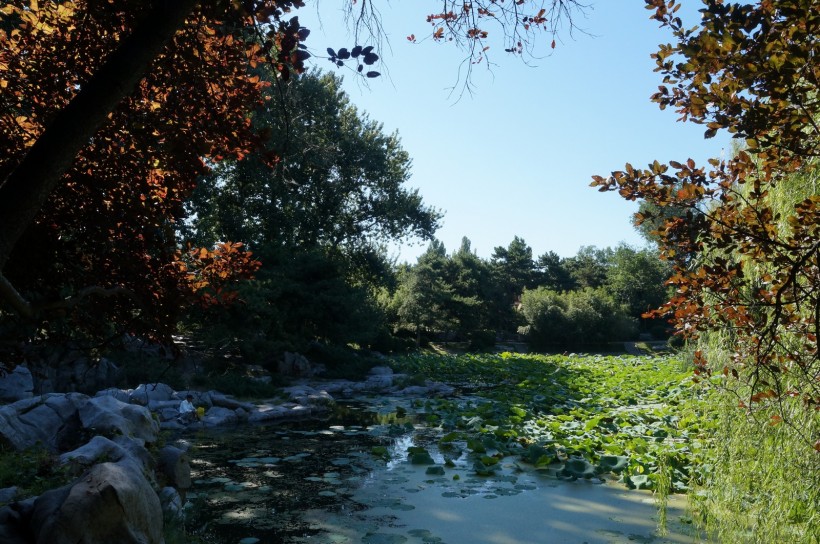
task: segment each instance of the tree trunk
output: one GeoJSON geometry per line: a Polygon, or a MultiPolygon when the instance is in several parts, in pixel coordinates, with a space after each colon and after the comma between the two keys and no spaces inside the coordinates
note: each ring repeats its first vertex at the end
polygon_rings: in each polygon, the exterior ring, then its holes
{"type": "Polygon", "coordinates": [[[35,218],[50,194],[73,163],[77,155],[122,100],[131,94],[154,60],[182,25],[197,3],[197,0],[155,0],[147,14],[136,26],[132,34],[121,41],[120,45],[64,109],[59,112],[28,152],[22,161],[0,185],[0,274],[4,268],[17,241],[35,218]]]}

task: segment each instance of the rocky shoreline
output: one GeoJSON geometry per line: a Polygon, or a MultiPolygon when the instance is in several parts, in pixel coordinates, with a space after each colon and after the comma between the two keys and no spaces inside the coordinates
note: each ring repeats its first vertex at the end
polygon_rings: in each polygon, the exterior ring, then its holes
{"type": "Polygon", "coordinates": [[[148,544],[163,543],[163,520],[181,516],[186,494],[191,485],[190,459],[186,442],[180,439],[163,446],[161,431],[178,431],[195,426],[213,428],[319,416],[331,409],[336,400],[366,395],[411,396],[415,397],[452,395],[453,387],[428,381],[425,385],[401,386],[402,379],[386,366],[372,368],[364,382],[301,380],[281,390],[281,397],[254,402],[241,401],[217,391],[176,391],[164,383],[144,384],[130,390],[107,388],[91,396],[75,392],[34,395],[30,373],[22,366],[0,379],[0,398],[9,403],[0,407],[0,445],[20,451],[39,445],[58,457],[58,462],[77,478],[71,483],[38,496],[18,500],[15,486],[0,490],[0,541],[8,544],[61,543],[107,544],[112,542],[148,544]],[[187,426],[179,421],[179,403],[188,394],[193,395],[195,405],[204,411],[202,419],[187,426]]]}

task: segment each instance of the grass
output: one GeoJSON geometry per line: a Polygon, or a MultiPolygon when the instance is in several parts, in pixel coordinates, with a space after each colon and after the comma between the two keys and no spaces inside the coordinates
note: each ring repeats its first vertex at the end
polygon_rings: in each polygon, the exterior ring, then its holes
{"type": "Polygon", "coordinates": [[[33,447],[22,451],[0,448],[0,488],[18,486],[17,495],[14,500],[19,500],[39,495],[48,490],[63,486],[73,480],[68,467],[60,465],[56,456],[44,448],[40,447],[33,447]]]}

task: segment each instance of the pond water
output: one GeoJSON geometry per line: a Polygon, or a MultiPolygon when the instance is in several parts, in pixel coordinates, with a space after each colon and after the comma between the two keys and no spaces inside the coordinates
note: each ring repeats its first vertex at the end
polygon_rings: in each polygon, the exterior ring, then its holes
{"type": "Polygon", "coordinates": [[[343,405],[324,421],[303,421],[272,426],[245,426],[230,430],[205,430],[185,437],[194,447],[191,453],[194,484],[188,495],[187,530],[207,542],[239,544],[271,543],[372,544],[427,543],[467,544],[605,543],[648,542],[690,543],[698,541],[686,534],[689,527],[678,522],[684,514],[683,501],[674,497],[669,507],[670,533],[663,537],[657,535],[657,512],[651,494],[588,481],[567,482],[524,468],[512,458],[502,459],[493,473],[478,477],[466,453],[439,451],[436,445],[441,433],[407,417],[402,409],[343,405]],[[414,464],[407,460],[409,447],[424,447],[436,465],[414,464]]]}

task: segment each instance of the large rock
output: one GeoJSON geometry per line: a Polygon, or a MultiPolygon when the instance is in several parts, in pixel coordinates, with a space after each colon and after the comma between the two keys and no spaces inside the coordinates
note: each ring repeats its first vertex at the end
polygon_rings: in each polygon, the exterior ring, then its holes
{"type": "Polygon", "coordinates": [[[47,361],[42,361],[31,365],[35,376],[35,389],[41,392],[79,392],[89,394],[116,385],[121,375],[120,369],[111,361],[105,358],[97,360],[90,359],[78,352],[70,351],[66,353],[56,354],[47,361]]]}
{"type": "Polygon", "coordinates": [[[157,463],[157,471],[167,485],[183,493],[191,488],[191,474],[190,457],[186,452],[173,446],[165,446],[159,453],[157,463]]]}
{"type": "Polygon", "coordinates": [[[315,373],[314,368],[310,361],[304,356],[298,353],[284,352],[283,359],[278,362],[278,371],[281,375],[301,377],[312,377],[315,373]]]}
{"type": "Polygon", "coordinates": [[[94,436],[88,443],[72,451],[63,454],[59,457],[61,464],[66,464],[74,467],[74,475],[83,472],[101,459],[116,462],[126,457],[128,453],[123,447],[113,441],[101,436],[94,436]]]}
{"type": "Polygon", "coordinates": [[[89,399],[88,403],[79,410],[79,416],[84,428],[109,437],[118,434],[145,442],[155,442],[159,431],[159,425],[153,418],[150,411],[145,407],[121,402],[112,396],[103,396],[89,399]]]}
{"type": "Polygon", "coordinates": [[[86,436],[81,431],[81,425],[78,415],[78,409],[88,403],[88,396],[73,392],[72,394],[51,394],[19,401],[12,404],[0,407],[0,442],[9,445],[18,450],[29,448],[39,443],[51,450],[57,452],[75,448],[86,436]]]}
{"type": "Polygon", "coordinates": [[[37,544],[159,544],[163,542],[163,515],[160,501],[138,464],[131,461],[123,461],[119,463],[105,463],[96,465],[85,475],[72,484],[43,494],[35,502],[31,522],[37,544]]]}
{"type": "Polygon", "coordinates": [[[32,375],[28,368],[21,366],[17,366],[10,372],[0,372],[0,403],[11,403],[33,397],[34,383],[32,375]]]}
{"type": "Polygon", "coordinates": [[[24,501],[13,503],[0,509],[0,541],[4,544],[31,544],[34,540],[34,536],[30,524],[30,520],[33,509],[34,498],[24,501]]]}
{"type": "Polygon", "coordinates": [[[237,424],[239,420],[239,417],[235,411],[228,408],[214,406],[207,411],[204,418],[200,421],[207,427],[218,427],[237,424]]]}
{"type": "Polygon", "coordinates": [[[152,401],[170,401],[175,399],[173,388],[166,384],[162,383],[155,383],[153,384],[144,384],[140,385],[130,393],[130,402],[144,405],[148,405],[152,401]]]}

